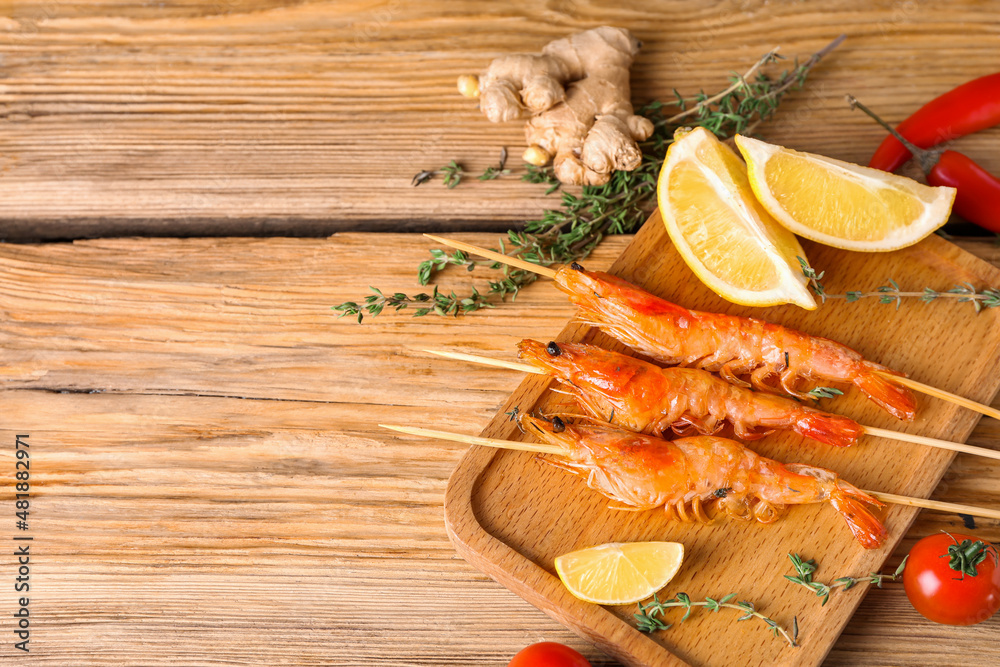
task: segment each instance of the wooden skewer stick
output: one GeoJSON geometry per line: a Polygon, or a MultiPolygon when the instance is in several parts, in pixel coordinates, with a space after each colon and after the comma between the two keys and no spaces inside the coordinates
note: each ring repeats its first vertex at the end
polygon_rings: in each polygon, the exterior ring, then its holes
{"type": "Polygon", "coordinates": [[[898,432],[874,427],[862,426],[863,431],[868,435],[907,442],[917,444],[989,458],[1000,460],[1000,451],[993,450],[960,443],[942,440],[916,435],[898,432]]]}
{"type": "MultiPolygon", "coordinates": [[[[379,424],[380,427],[408,434],[441,439],[468,444],[566,456],[567,452],[561,447],[550,445],[501,440],[428,429],[379,424]]],[[[935,510],[945,512],[963,514],[984,518],[1000,519],[1000,511],[965,505],[871,491],[865,492],[883,502],[935,510]]]]}
{"type": "Polygon", "coordinates": [[[885,493],[872,491],[865,492],[883,502],[935,510],[950,513],[963,514],[985,518],[1000,519],[1000,511],[957,504],[885,493]]]}
{"type": "Polygon", "coordinates": [[[439,243],[467,252],[485,257],[513,267],[533,272],[551,278],[555,277],[556,271],[547,267],[515,257],[509,256],[452,239],[448,239],[425,233],[424,236],[439,243]]]}
{"type": "Polygon", "coordinates": [[[411,435],[448,440],[461,443],[547,454],[564,455],[568,454],[564,448],[554,445],[503,440],[473,436],[443,431],[413,427],[379,424],[380,427],[411,435]]]}
{"type": "MultiPolygon", "coordinates": [[[[1000,411],[957,395],[896,375],[880,371],[874,371],[879,375],[891,381],[928,395],[946,400],[988,416],[1000,419],[1000,411]]],[[[423,235],[443,244],[468,252],[486,257],[496,261],[554,278],[557,273],[551,269],[523,260],[480,248],[463,242],[446,239],[428,234],[423,235]]]]}
{"type": "Polygon", "coordinates": [[[476,355],[440,350],[425,349],[421,351],[455,360],[466,361],[483,365],[501,368],[540,375],[548,375],[545,371],[526,364],[476,355]]]}
{"type": "Polygon", "coordinates": [[[985,415],[1000,419],[1000,411],[974,401],[907,378],[880,371],[875,371],[878,375],[919,392],[954,403],[985,415]]]}
{"type": "MultiPolygon", "coordinates": [[[[1000,451],[993,450],[960,443],[862,425],[863,432],[867,435],[928,446],[951,451],[955,451],[993,459],[1000,460],[1000,451]]],[[[548,375],[544,371],[526,364],[462,353],[426,349],[425,352],[456,360],[465,361],[533,374],[548,375]]]]}

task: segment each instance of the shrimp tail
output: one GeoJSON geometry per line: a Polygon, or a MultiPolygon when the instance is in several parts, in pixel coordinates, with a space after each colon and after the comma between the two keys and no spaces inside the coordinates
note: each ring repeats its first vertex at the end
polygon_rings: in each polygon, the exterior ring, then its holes
{"type": "Polygon", "coordinates": [[[793,428],[796,433],[828,445],[843,447],[854,445],[862,433],[862,427],[851,419],[837,415],[829,414],[816,411],[805,414],[794,424],[793,428]]]}
{"type": "Polygon", "coordinates": [[[887,531],[881,522],[869,509],[866,505],[878,507],[884,506],[879,501],[848,483],[838,479],[836,489],[831,492],[830,502],[843,517],[854,536],[867,549],[876,549],[882,546],[887,537],[887,531]]]}
{"type": "MultiPolygon", "coordinates": [[[[904,421],[911,421],[915,418],[916,404],[916,399],[910,390],[866,369],[858,374],[852,382],[871,400],[897,418],[904,421]]],[[[879,365],[865,363],[879,370],[887,370],[879,365]]]]}

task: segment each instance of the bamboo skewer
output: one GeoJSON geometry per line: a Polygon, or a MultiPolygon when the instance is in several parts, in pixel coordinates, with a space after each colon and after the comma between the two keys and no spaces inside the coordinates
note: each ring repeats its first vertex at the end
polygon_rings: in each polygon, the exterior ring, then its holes
{"type": "Polygon", "coordinates": [[[1000,419],[1000,411],[993,408],[968,399],[907,378],[880,371],[875,372],[885,378],[919,392],[954,403],[993,418],[1000,419]]]}
{"type": "MultiPolygon", "coordinates": [[[[563,448],[552,445],[518,442],[460,434],[451,432],[420,428],[379,424],[380,427],[407,434],[440,439],[467,444],[486,446],[495,448],[508,449],[566,456],[567,452],[563,448]]],[[[883,502],[887,503],[993,519],[1000,519],[1000,511],[964,505],[865,490],[865,492],[883,502]]]]}
{"type": "Polygon", "coordinates": [[[566,455],[566,449],[555,445],[502,440],[429,429],[392,425],[378,424],[380,427],[407,434],[431,438],[437,438],[461,443],[515,450],[557,455],[566,455]]]}
{"type": "MultiPolygon", "coordinates": [[[[946,450],[960,452],[993,459],[1000,460],[1000,451],[993,450],[960,443],[862,425],[863,432],[867,435],[933,447],[946,450]]],[[[511,361],[497,359],[462,353],[426,349],[422,351],[447,358],[540,375],[548,375],[543,371],[529,365],[511,361]]]]}
{"type": "Polygon", "coordinates": [[[465,361],[483,365],[540,375],[548,375],[545,371],[526,364],[476,355],[448,351],[428,349],[424,349],[421,351],[428,353],[455,360],[465,361]]]}
{"type": "Polygon", "coordinates": [[[955,442],[936,439],[922,436],[862,425],[862,429],[868,435],[912,443],[989,458],[1000,460],[1000,451],[993,450],[955,442]]]}
{"type": "Polygon", "coordinates": [[[504,264],[552,278],[556,276],[556,271],[547,267],[515,257],[509,256],[452,239],[448,239],[425,233],[424,236],[439,243],[467,252],[485,257],[504,264]]]}
{"type": "Polygon", "coordinates": [[[964,514],[983,518],[1000,519],[1000,511],[964,505],[898,495],[872,491],[864,491],[870,495],[886,503],[895,504],[934,510],[949,513],[964,514]]]}
{"type": "MultiPolygon", "coordinates": [[[[945,400],[988,416],[1000,419],[1000,411],[963,397],[894,374],[875,371],[879,375],[891,381],[927,395],[945,400]]],[[[556,272],[552,269],[518,258],[512,257],[462,242],[428,234],[424,236],[444,245],[482,256],[521,269],[534,272],[552,278],[556,277],[556,272]]]]}

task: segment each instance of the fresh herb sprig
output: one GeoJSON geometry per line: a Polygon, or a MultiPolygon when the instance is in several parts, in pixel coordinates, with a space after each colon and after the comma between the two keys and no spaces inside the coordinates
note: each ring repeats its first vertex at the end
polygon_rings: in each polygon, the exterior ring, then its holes
{"type": "Polygon", "coordinates": [[[526,173],[520,177],[523,182],[545,184],[549,186],[544,195],[551,194],[560,188],[562,184],[555,175],[552,165],[541,167],[529,164],[525,164],[526,173]]]}
{"type": "Polygon", "coordinates": [[[842,35],[801,64],[795,59],[793,67],[775,81],[762,71],[767,65],[784,59],[776,49],[762,56],[754,66],[743,75],[733,75],[730,79],[730,86],[716,95],[708,96],[703,91],[691,98],[686,98],[674,89],[675,103],[682,111],[672,116],[656,121],[668,127],[676,127],[681,123],[698,125],[706,128],[721,138],[727,138],[739,133],[750,133],[777,110],[782,97],[788,90],[802,86],[811,68],[846,39],[846,35],[842,35]]]}
{"type": "Polygon", "coordinates": [[[652,601],[644,605],[639,603],[639,613],[634,614],[639,631],[647,633],[667,629],[673,626],[660,620],[669,608],[682,607],[686,610],[679,622],[687,620],[694,607],[703,607],[712,612],[717,612],[723,608],[744,612],[737,620],[742,621],[756,618],[764,622],[772,631],[775,636],[782,636],[792,647],[797,646],[798,632],[797,617],[793,618],[793,628],[791,633],[772,619],[757,611],[753,603],[746,601],[731,602],[736,598],[736,594],[729,594],[717,600],[709,597],[702,601],[695,601],[682,591],[673,598],[661,602],[654,593],[652,601]]]}
{"type": "Polygon", "coordinates": [[[418,268],[418,278],[421,284],[428,284],[432,272],[439,271],[450,265],[459,266],[466,266],[468,271],[472,271],[478,265],[486,265],[492,268],[501,268],[498,263],[491,261],[472,261],[465,252],[458,250],[451,253],[438,249],[430,249],[431,258],[421,263],[418,268]]]}
{"type": "Polygon", "coordinates": [[[496,167],[491,166],[486,169],[483,174],[477,178],[481,181],[494,180],[510,173],[510,170],[505,169],[508,153],[506,147],[503,147],[500,154],[499,165],[496,167]]]}
{"type": "Polygon", "coordinates": [[[828,299],[845,299],[850,303],[865,298],[877,297],[881,304],[895,304],[898,311],[903,298],[917,298],[926,303],[942,298],[953,298],[961,302],[971,302],[977,314],[984,308],[1000,307],[1000,289],[988,287],[979,292],[968,282],[945,291],[937,291],[928,287],[921,291],[903,291],[895,280],[889,279],[887,285],[880,286],[874,291],[848,291],[843,294],[832,294],[827,292],[821,282],[825,275],[825,271],[818,272],[810,266],[806,260],[799,256],[798,261],[810,288],[823,303],[828,299]]]}
{"type": "Polygon", "coordinates": [[[818,400],[826,398],[832,398],[835,396],[843,395],[843,391],[839,389],[830,387],[817,387],[806,393],[815,400],[818,400]]]}
{"type": "Polygon", "coordinates": [[[893,574],[889,575],[871,572],[868,576],[859,578],[851,577],[841,577],[828,584],[813,580],[813,574],[818,567],[814,559],[805,560],[797,553],[789,553],[788,556],[791,561],[797,575],[784,575],[787,580],[812,590],[817,596],[822,598],[821,606],[826,604],[833,589],[838,588],[848,590],[858,584],[863,583],[873,584],[880,588],[885,580],[893,581],[902,576],[908,556],[904,558],[893,574]]]}
{"type": "Polygon", "coordinates": [[[451,189],[455,187],[461,182],[464,171],[464,167],[453,159],[449,164],[435,170],[424,170],[416,174],[411,181],[411,185],[415,187],[427,182],[435,176],[441,174],[445,175],[443,181],[445,186],[451,189]]]}
{"type": "Polygon", "coordinates": [[[373,293],[365,298],[363,303],[346,302],[332,308],[340,313],[340,317],[357,316],[358,323],[363,322],[364,311],[373,316],[377,316],[387,307],[400,311],[411,305],[422,306],[414,311],[414,317],[420,317],[432,313],[442,316],[456,316],[462,312],[468,312],[482,308],[490,308],[494,305],[474,287],[470,295],[461,298],[453,291],[447,295],[439,292],[436,286],[431,294],[422,293],[410,296],[403,293],[384,295],[377,287],[369,287],[373,293]]]}
{"type": "MultiPolygon", "coordinates": [[[[444,175],[443,184],[450,189],[460,184],[466,172],[464,166],[453,160],[449,164],[437,169],[423,170],[414,175],[411,181],[411,185],[416,187],[428,182],[438,175],[444,175]]],[[[559,188],[561,183],[555,176],[552,166],[539,167],[525,163],[524,172],[520,176],[520,180],[530,183],[543,183],[550,186],[545,194],[550,194],[559,188]]],[[[508,155],[508,150],[504,146],[501,150],[498,166],[489,166],[476,178],[480,181],[489,181],[512,175],[513,170],[506,167],[508,155]]]]}
{"type": "MultiPolygon", "coordinates": [[[[546,266],[582,260],[606,235],[631,233],[641,225],[655,206],[656,181],[674,130],[682,124],[704,127],[723,137],[751,130],[774,113],[787,92],[801,86],[814,66],[842,41],[842,36],[803,63],[798,62],[777,76],[770,75],[765,69],[780,59],[774,51],[765,55],[746,74],[733,76],[728,86],[717,95],[699,94],[690,99],[679,95],[673,105],[682,108],[680,113],[668,117],[664,112],[672,103],[653,102],[638,111],[654,123],[654,134],[640,145],[643,153],[641,165],[633,171],[616,171],[606,185],[583,187],[579,195],[563,191],[559,208],[546,210],[539,219],[525,222],[520,230],[511,230],[499,251],[546,266]]],[[[502,279],[490,283],[489,290],[473,298],[465,312],[497,304],[537,279],[533,273],[502,267],[502,279]]],[[[426,182],[438,174],[445,174],[445,185],[453,187],[460,182],[464,170],[453,160],[449,165],[436,170],[422,171],[413,178],[414,186],[426,182]]],[[[458,264],[473,268],[478,265],[464,260],[442,262],[440,256],[433,254],[431,260],[420,265],[418,275],[421,285],[427,285],[437,272],[449,265],[458,264]]],[[[522,180],[547,185],[547,195],[560,187],[550,167],[539,168],[528,166],[522,180]]],[[[388,303],[376,298],[362,304],[348,302],[334,308],[344,314],[359,314],[360,308],[376,316],[388,303]]],[[[489,168],[480,179],[487,180],[503,176],[506,168],[489,168]]],[[[396,299],[394,303],[411,303],[418,295],[407,301],[396,299]]],[[[452,309],[441,307],[445,314],[452,314],[452,309]]]]}

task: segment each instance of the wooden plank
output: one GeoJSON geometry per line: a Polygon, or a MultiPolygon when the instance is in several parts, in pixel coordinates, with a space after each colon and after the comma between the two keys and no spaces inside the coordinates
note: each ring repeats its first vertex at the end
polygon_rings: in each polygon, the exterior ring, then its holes
{"type": "MultiPolygon", "coordinates": [[[[731,71],[743,71],[763,53],[779,45],[788,57],[811,54],[843,31],[850,38],[811,78],[807,89],[790,94],[777,121],[760,129],[769,140],[855,162],[866,162],[883,133],[873,122],[847,109],[842,97],[850,92],[896,123],[929,98],[995,69],[1000,17],[972,0],[910,3],[834,0],[821,4],[740,2],[698,3],[622,1],[608,7],[578,3],[413,3],[362,0],[279,3],[268,0],[207,0],[152,6],[105,1],[84,3],[19,0],[0,12],[0,48],[4,52],[0,125],[0,239],[58,239],[120,235],[320,235],[343,230],[496,229],[539,215],[551,202],[538,187],[512,179],[462,185],[443,197],[440,182],[411,188],[414,173],[459,160],[473,176],[495,162],[501,146],[519,156],[524,134],[519,123],[491,125],[454,89],[457,75],[481,71],[493,57],[513,52],[535,52],[551,39],[600,24],[630,27],[645,44],[632,72],[635,103],[672,98],[673,87],[690,94],[721,89],[731,71]]],[[[993,173],[1000,172],[995,131],[959,140],[958,144],[993,173]]]]}
{"type": "MultiPolygon", "coordinates": [[[[3,665],[260,665],[410,665],[475,664],[499,666],[526,643],[548,637],[568,642],[607,666],[599,652],[455,557],[440,516],[445,484],[462,451],[454,446],[396,441],[374,427],[378,417],[412,424],[432,414],[443,427],[472,430],[483,424],[518,379],[442,365],[419,348],[460,344],[492,354],[511,348],[518,326],[544,338],[558,330],[559,322],[544,300],[495,310],[460,321],[387,315],[362,325],[336,318],[329,306],[366,294],[369,284],[415,292],[415,270],[430,244],[416,236],[345,235],[329,240],[109,240],[70,244],[0,245],[0,406],[0,471],[13,471],[13,434],[31,434],[36,490],[30,524],[38,559],[31,599],[33,653],[21,660],[6,638],[0,649],[3,665]]],[[[0,615],[10,620],[17,598],[0,594],[0,615]]],[[[0,521],[0,541],[10,546],[14,523],[0,521]]],[[[468,284],[468,273],[441,276],[457,289],[468,284]]],[[[0,570],[14,572],[13,550],[3,549],[0,570]]],[[[597,252],[606,261],[621,249],[614,240],[597,252]]],[[[11,507],[7,484],[0,505],[11,507]]]]}
{"type": "MultiPolygon", "coordinates": [[[[455,320],[387,313],[362,325],[334,318],[329,306],[365,295],[369,285],[415,293],[415,267],[431,245],[416,235],[341,234],[329,239],[122,239],[39,245],[0,245],[0,475],[13,470],[13,434],[31,433],[35,488],[30,525],[39,557],[32,570],[32,654],[16,655],[4,620],[0,662],[13,665],[260,665],[427,665],[468,664],[501,667],[524,645],[544,639],[578,646],[598,667],[617,663],[457,557],[445,533],[441,507],[449,476],[463,453],[455,445],[389,436],[373,426],[383,420],[477,433],[520,382],[517,374],[447,362],[418,351],[424,347],[450,347],[498,357],[509,355],[520,337],[552,338],[573,312],[548,281],[529,287],[514,304],[455,320]]],[[[838,666],[953,664],[958,655],[978,655],[986,664],[1000,661],[997,619],[971,629],[930,625],[908,606],[898,583],[869,591],[826,662],[838,666]]],[[[994,463],[959,455],[934,494],[936,499],[1000,507],[1000,469],[994,463]]],[[[962,530],[958,517],[924,512],[888,561],[893,567],[918,537],[943,529],[962,530]]],[[[587,264],[602,269],[624,249],[627,237],[606,240],[587,264]]],[[[1000,447],[998,422],[983,418],[969,442],[1000,447]]],[[[479,277],[459,270],[441,275],[443,287],[461,289],[479,277]]],[[[1000,542],[1000,524],[980,520],[976,534],[1000,542]]],[[[10,619],[16,600],[10,591],[0,595],[0,618],[10,619]]],[[[16,530],[9,515],[0,524],[0,542],[9,545],[16,530]]],[[[995,260],[996,248],[984,241],[967,247],[995,260]]],[[[4,549],[0,570],[13,577],[13,556],[4,549]]],[[[488,246],[496,237],[472,233],[461,239],[488,246]]],[[[820,575],[840,576],[836,562],[824,562],[820,575]]],[[[803,590],[797,609],[817,603],[803,590]]],[[[877,316],[887,307],[854,304],[877,316]]]]}

